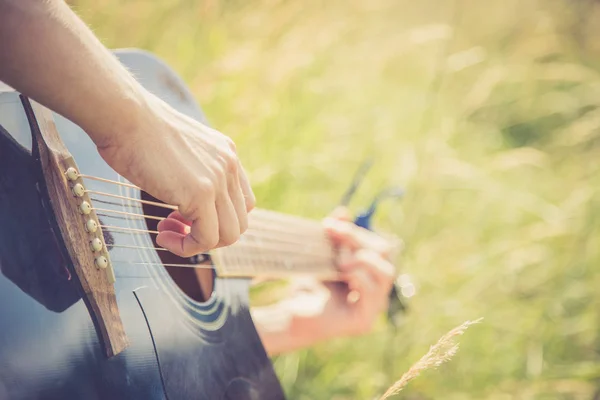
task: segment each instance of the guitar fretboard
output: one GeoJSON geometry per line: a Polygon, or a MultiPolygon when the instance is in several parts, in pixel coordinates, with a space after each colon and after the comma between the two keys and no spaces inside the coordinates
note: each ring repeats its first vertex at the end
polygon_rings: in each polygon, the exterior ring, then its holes
{"type": "Polygon", "coordinates": [[[319,222],[259,209],[251,212],[249,216],[249,228],[234,245],[212,251],[213,258],[218,274],[223,277],[282,277],[296,275],[308,275],[325,279],[335,276],[334,251],[328,238],[319,222]]]}

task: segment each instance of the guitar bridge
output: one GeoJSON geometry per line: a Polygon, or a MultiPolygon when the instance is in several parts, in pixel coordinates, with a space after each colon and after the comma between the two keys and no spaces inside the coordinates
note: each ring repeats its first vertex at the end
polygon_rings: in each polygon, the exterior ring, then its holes
{"type": "Polygon", "coordinates": [[[69,263],[93,322],[107,358],[120,353],[128,346],[128,342],[118,308],[114,286],[115,278],[107,248],[99,221],[84,186],[75,161],[58,134],[51,111],[21,95],[21,99],[30,125],[33,142],[33,154],[42,171],[45,188],[40,188],[50,207],[51,222],[55,227],[61,249],[69,263]]]}

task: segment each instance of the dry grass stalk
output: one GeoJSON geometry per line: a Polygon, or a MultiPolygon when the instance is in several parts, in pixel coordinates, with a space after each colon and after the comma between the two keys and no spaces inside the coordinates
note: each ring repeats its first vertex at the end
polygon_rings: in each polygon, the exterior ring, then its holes
{"type": "Polygon", "coordinates": [[[456,337],[461,335],[472,325],[480,322],[483,318],[473,321],[467,321],[461,325],[453,329],[440,338],[436,344],[432,346],[428,352],[405,373],[402,376],[402,377],[389,388],[379,400],[384,400],[397,394],[404,389],[409,382],[417,377],[424,371],[431,368],[436,368],[448,361],[455,355],[458,350],[458,345],[455,341],[456,337]]]}

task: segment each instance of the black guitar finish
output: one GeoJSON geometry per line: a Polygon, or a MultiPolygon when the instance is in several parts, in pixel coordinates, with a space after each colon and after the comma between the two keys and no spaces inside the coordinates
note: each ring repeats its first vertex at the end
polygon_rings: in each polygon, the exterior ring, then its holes
{"type": "MultiPolygon", "coordinates": [[[[131,229],[147,229],[143,219],[106,214],[99,217],[107,225],[126,228],[130,231],[108,230],[111,257],[117,279],[115,286],[119,308],[131,345],[122,353],[109,359],[104,356],[87,309],[74,284],[69,261],[62,258],[48,219],[49,207],[43,202],[38,189],[42,178],[31,156],[31,135],[18,93],[4,91],[0,96],[0,292],[0,399],[125,399],[129,400],[182,399],[248,400],[252,399],[281,400],[284,396],[248,312],[248,282],[240,279],[215,280],[215,291],[208,301],[199,303],[184,295],[162,266],[155,250],[142,248],[153,247],[148,233],[132,233],[131,229]]],[[[204,118],[182,81],[165,64],[148,54],[135,51],[117,52],[120,59],[147,88],[183,112],[197,119],[204,118]]],[[[98,155],[92,142],[77,126],[56,114],[56,123],[61,136],[83,173],[117,181],[124,181],[98,155]]],[[[94,207],[142,214],[140,203],[98,195],[93,199],[94,207]]],[[[101,182],[86,182],[88,189],[138,199],[142,197],[140,192],[127,187],[101,182]]]]}

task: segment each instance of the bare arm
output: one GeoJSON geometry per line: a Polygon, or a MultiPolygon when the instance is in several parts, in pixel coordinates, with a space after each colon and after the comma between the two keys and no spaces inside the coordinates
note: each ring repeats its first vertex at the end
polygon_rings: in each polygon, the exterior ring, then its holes
{"type": "Polygon", "coordinates": [[[142,88],[116,59],[62,0],[0,0],[0,79],[19,91],[71,120],[83,128],[96,144],[101,155],[117,172],[161,200],[179,207],[179,211],[164,223],[157,240],[159,244],[182,256],[189,256],[215,247],[234,243],[247,226],[247,213],[254,205],[254,197],[231,140],[219,132],[181,114],[142,88]],[[177,220],[191,221],[191,230],[181,230],[177,220]]]}
{"type": "Polygon", "coordinates": [[[133,127],[137,118],[142,117],[145,99],[142,88],[63,1],[17,0],[0,0],[0,80],[4,81],[23,93],[77,123],[100,145],[110,140],[110,132],[125,132],[133,127]]]}

